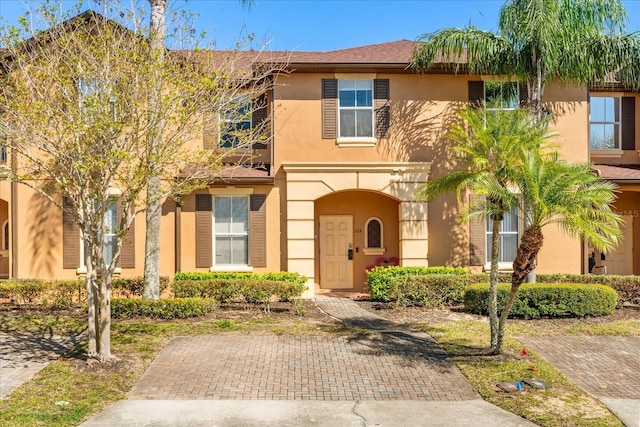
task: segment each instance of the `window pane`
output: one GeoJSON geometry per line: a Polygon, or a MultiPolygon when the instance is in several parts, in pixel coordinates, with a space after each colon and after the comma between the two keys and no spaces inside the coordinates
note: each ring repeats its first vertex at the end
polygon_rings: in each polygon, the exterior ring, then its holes
{"type": "Polygon", "coordinates": [[[367,247],[372,248],[381,248],[381,224],[376,220],[371,220],[367,226],[367,247]]]}
{"type": "Polygon", "coordinates": [[[604,149],[605,144],[604,143],[605,139],[604,130],[604,125],[600,124],[590,124],[590,145],[592,149],[604,149]]]}
{"type": "Polygon", "coordinates": [[[603,121],[609,122],[613,122],[616,120],[615,107],[615,99],[611,97],[605,97],[607,98],[603,98],[604,102],[604,108],[605,112],[603,121]]]}
{"type": "Polygon", "coordinates": [[[601,122],[605,121],[605,98],[601,97],[591,97],[590,102],[590,116],[592,122],[601,122]]]}
{"type": "Polygon", "coordinates": [[[354,107],[356,104],[356,92],[354,91],[342,91],[342,89],[339,93],[339,99],[340,107],[354,107]]]}
{"type": "Polygon", "coordinates": [[[110,265],[113,259],[116,247],[116,240],[118,225],[118,203],[115,201],[111,201],[108,206],[105,212],[104,225],[104,230],[105,234],[104,238],[103,259],[106,265],[110,265]]]}
{"type": "Polygon", "coordinates": [[[231,264],[231,236],[216,236],[215,241],[215,264],[224,264],[226,265],[231,264]]]}
{"type": "Polygon", "coordinates": [[[342,110],[340,113],[340,137],[356,137],[355,123],[356,119],[356,114],[355,110],[350,110],[346,111],[342,110]]]}
{"type": "Polygon", "coordinates": [[[233,197],[232,202],[232,220],[231,233],[246,233],[248,230],[248,197],[233,197]]]}
{"type": "Polygon", "coordinates": [[[505,235],[501,235],[501,251],[500,262],[513,262],[515,259],[518,242],[518,238],[517,234],[507,234],[505,235]]]}
{"type": "Polygon", "coordinates": [[[358,110],[356,114],[357,120],[357,137],[373,137],[372,126],[372,110],[358,110]]]}
{"type": "Polygon", "coordinates": [[[508,82],[503,84],[502,99],[503,108],[518,108],[519,104],[519,97],[518,84],[515,82],[508,82]]]}
{"type": "Polygon", "coordinates": [[[357,106],[360,107],[371,107],[372,105],[372,91],[368,89],[366,90],[358,90],[357,93],[357,106]]]}
{"type": "Polygon", "coordinates": [[[215,206],[214,210],[215,220],[215,233],[227,233],[231,232],[231,197],[215,197],[215,206]]]}
{"type": "Polygon", "coordinates": [[[239,237],[231,237],[231,264],[242,265],[248,265],[248,236],[243,236],[239,237]]]}

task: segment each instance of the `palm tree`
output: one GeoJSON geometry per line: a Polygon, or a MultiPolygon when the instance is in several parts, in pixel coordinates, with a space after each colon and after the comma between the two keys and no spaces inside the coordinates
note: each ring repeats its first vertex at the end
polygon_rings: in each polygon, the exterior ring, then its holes
{"type": "Polygon", "coordinates": [[[631,88],[640,88],[640,35],[636,33],[625,35],[626,11],[620,0],[508,0],[501,9],[497,33],[480,30],[474,27],[449,28],[423,35],[418,39],[423,42],[413,52],[412,65],[423,72],[436,63],[448,63],[458,71],[464,65],[466,71],[472,74],[500,75],[512,79],[526,82],[530,109],[539,119],[543,114],[542,103],[544,88],[547,83],[555,80],[583,86],[596,82],[605,83],[613,77],[612,72],[616,71],[616,78],[622,84],[631,88]]]}
{"type": "Polygon", "coordinates": [[[467,205],[461,217],[462,222],[477,218],[492,218],[492,239],[489,312],[492,350],[497,347],[499,326],[497,303],[498,265],[500,245],[499,234],[500,226],[505,214],[521,203],[518,197],[512,190],[519,167],[522,150],[540,151],[546,148],[549,135],[547,131],[546,121],[535,121],[527,110],[517,110],[513,111],[499,110],[487,114],[481,109],[468,108],[459,112],[461,121],[453,126],[446,137],[454,142],[454,157],[451,161],[462,168],[441,177],[430,180],[420,190],[418,196],[423,199],[432,200],[444,193],[456,191],[459,201],[468,193],[479,196],[471,203],[467,205]]]}
{"type": "Polygon", "coordinates": [[[535,259],[543,244],[543,227],[556,223],[567,234],[588,239],[595,248],[605,252],[615,247],[621,237],[620,225],[623,218],[611,210],[611,204],[615,199],[615,184],[607,181],[600,180],[594,175],[590,163],[572,165],[562,161],[557,153],[544,154],[537,150],[522,150],[514,182],[520,191],[523,203],[530,207],[525,212],[527,225],[521,237],[513,267],[511,292],[499,320],[498,340],[494,351],[500,354],[504,340],[505,324],[519,288],[535,265],[535,259]]]}

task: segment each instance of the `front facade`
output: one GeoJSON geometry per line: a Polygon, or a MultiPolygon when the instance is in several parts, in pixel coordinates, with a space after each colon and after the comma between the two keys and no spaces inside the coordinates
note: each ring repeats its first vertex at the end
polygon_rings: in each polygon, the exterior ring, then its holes
{"type": "MultiPolygon", "coordinates": [[[[160,274],[168,277],[179,271],[292,271],[308,276],[309,295],[336,290],[363,290],[367,270],[375,265],[465,266],[476,272],[488,267],[487,223],[458,224],[457,215],[460,207],[454,194],[429,203],[417,199],[417,190],[432,177],[448,173],[451,144],[444,138],[449,126],[456,118],[456,110],[478,100],[500,100],[496,108],[515,108],[524,94],[517,85],[491,76],[454,74],[441,67],[421,75],[408,68],[413,42],[403,41],[323,53],[300,52],[290,55],[289,74],[277,76],[274,89],[267,94],[267,108],[243,127],[269,119],[270,144],[254,146],[255,167],[231,167],[208,187],[185,197],[180,205],[169,199],[163,205],[160,274]]],[[[632,274],[640,272],[640,255],[636,256],[633,245],[640,233],[640,175],[639,146],[635,132],[637,94],[627,92],[551,85],[546,88],[545,105],[555,115],[553,124],[563,157],[576,162],[594,161],[596,173],[621,185],[616,210],[626,216],[625,241],[616,252],[601,258],[585,243],[554,228],[545,229],[545,244],[540,255],[538,272],[595,273],[632,274]],[[594,270],[588,257],[596,259],[594,270]]],[[[83,275],[81,244],[77,230],[61,213],[27,187],[0,181],[0,222],[3,226],[0,277],[74,278],[83,275]]],[[[119,271],[123,276],[142,276],[144,260],[144,216],[139,216],[125,240],[119,271]]],[[[514,256],[522,224],[515,211],[501,230],[504,252],[501,267],[507,269],[514,256]]],[[[224,147],[230,144],[228,137],[203,135],[204,147],[224,147]]]]}

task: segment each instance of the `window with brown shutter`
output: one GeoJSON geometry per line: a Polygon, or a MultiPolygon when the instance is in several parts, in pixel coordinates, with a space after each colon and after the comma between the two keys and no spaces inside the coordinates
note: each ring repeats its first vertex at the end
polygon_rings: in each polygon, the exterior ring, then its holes
{"type": "Polygon", "coordinates": [[[622,121],[621,126],[622,150],[636,150],[635,135],[635,105],[636,97],[622,97],[622,121]]]}
{"type": "Polygon", "coordinates": [[[63,268],[68,269],[77,269],[80,265],[80,237],[79,228],[75,220],[75,212],[73,204],[66,196],[63,200],[63,206],[64,208],[62,217],[63,227],[63,268]]]}
{"type": "MultiPolygon", "coordinates": [[[[261,94],[257,99],[255,103],[256,109],[252,113],[252,127],[263,134],[257,134],[253,136],[254,140],[256,139],[260,139],[266,136],[265,132],[269,130],[265,129],[262,129],[263,124],[266,119],[268,114],[267,103],[267,98],[265,94],[261,94]]],[[[266,143],[260,142],[254,142],[252,149],[266,149],[267,147],[266,143]]]]}
{"type": "Polygon", "coordinates": [[[212,262],[212,196],[209,194],[196,194],[195,230],[196,234],[195,238],[196,248],[196,268],[207,268],[211,266],[212,262]]]}
{"type": "Polygon", "coordinates": [[[477,108],[482,107],[484,99],[484,81],[468,81],[468,97],[470,106],[477,108]]]}
{"type": "Polygon", "coordinates": [[[376,138],[389,138],[389,131],[391,116],[389,98],[389,79],[374,79],[374,105],[376,118],[375,131],[376,138]]]}
{"type": "MultiPolygon", "coordinates": [[[[119,261],[119,266],[122,268],[135,268],[135,219],[123,237],[121,249],[121,253],[119,261]]],[[[122,210],[123,209],[119,208],[119,223],[122,217],[122,210]]]]}
{"type": "Polygon", "coordinates": [[[322,79],[322,138],[327,139],[333,139],[337,138],[337,130],[338,88],[338,83],[337,79],[322,79]]]}
{"type": "Polygon", "coordinates": [[[250,228],[249,232],[250,250],[251,257],[250,262],[253,267],[267,267],[266,234],[267,225],[266,220],[266,194],[253,194],[250,198],[250,228]]]}

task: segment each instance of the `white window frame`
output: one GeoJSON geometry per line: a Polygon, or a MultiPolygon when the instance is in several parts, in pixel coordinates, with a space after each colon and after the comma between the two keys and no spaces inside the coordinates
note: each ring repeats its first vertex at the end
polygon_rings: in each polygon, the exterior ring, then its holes
{"type": "Polygon", "coordinates": [[[235,271],[233,272],[253,271],[252,267],[249,264],[250,240],[251,231],[250,228],[250,198],[249,194],[221,194],[217,193],[213,195],[212,212],[213,210],[212,217],[212,264],[211,271],[235,271]],[[247,227],[246,232],[240,233],[216,233],[215,227],[216,221],[216,211],[215,207],[216,203],[216,198],[222,198],[220,197],[243,198],[247,199],[247,227]],[[246,236],[247,241],[246,248],[247,254],[246,252],[247,264],[221,264],[217,263],[216,258],[217,249],[216,244],[216,236],[246,236]]]}
{"type": "MultiPolygon", "coordinates": [[[[491,266],[491,254],[488,248],[489,244],[492,240],[492,220],[488,218],[485,222],[485,259],[486,257],[484,270],[489,270],[491,266]]],[[[518,245],[520,241],[522,228],[521,219],[521,211],[520,207],[515,207],[518,216],[516,221],[517,227],[517,231],[503,231],[502,228],[505,221],[501,222],[501,229],[499,232],[499,236],[508,235],[516,235],[518,245]]],[[[499,270],[504,271],[513,271],[513,260],[507,261],[500,261],[499,259],[498,266],[499,270]]],[[[504,255],[503,249],[504,245],[500,244],[500,256],[504,255]]],[[[506,215],[512,215],[512,211],[504,214],[506,215]]]]}
{"type": "Polygon", "coordinates": [[[337,143],[341,146],[373,146],[376,142],[375,133],[376,135],[375,122],[374,87],[374,78],[338,78],[338,118],[337,116],[338,134],[337,143]],[[340,106],[340,86],[346,82],[353,82],[356,86],[356,91],[358,82],[367,82],[370,84],[371,92],[371,106],[340,106]],[[354,136],[342,136],[341,116],[343,111],[356,111],[355,129],[356,135],[354,136]],[[357,135],[357,111],[371,111],[371,136],[357,135]]]}
{"type": "Polygon", "coordinates": [[[249,95],[238,95],[232,96],[223,101],[220,110],[218,126],[218,136],[217,147],[221,149],[231,150],[246,149],[250,149],[249,140],[245,141],[239,141],[240,148],[237,144],[227,147],[223,146],[223,136],[228,135],[239,123],[248,123],[249,129],[253,129],[253,124],[252,103],[249,95]],[[242,114],[236,114],[242,109],[247,107],[248,117],[243,117],[242,114]]]}
{"type": "Polygon", "coordinates": [[[384,225],[381,219],[377,217],[371,217],[366,221],[364,229],[365,237],[365,246],[363,250],[365,255],[383,255],[386,251],[384,244],[384,225]],[[380,225],[380,247],[369,247],[369,240],[368,225],[373,221],[377,221],[380,225]]]}
{"type": "Polygon", "coordinates": [[[605,95],[590,95],[589,110],[589,147],[590,151],[593,155],[605,157],[620,157],[623,155],[622,146],[622,95],[614,94],[609,94],[605,95]],[[613,117],[617,116],[618,120],[610,121],[598,121],[592,120],[591,105],[593,98],[612,98],[617,104],[617,111],[613,117]],[[615,132],[615,140],[616,146],[612,148],[593,148],[591,139],[592,135],[591,130],[592,125],[614,125],[614,130],[617,125],[617,132],[615,132]]]}

